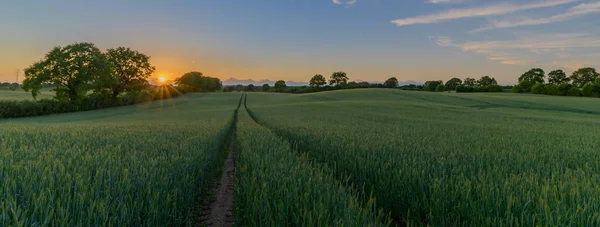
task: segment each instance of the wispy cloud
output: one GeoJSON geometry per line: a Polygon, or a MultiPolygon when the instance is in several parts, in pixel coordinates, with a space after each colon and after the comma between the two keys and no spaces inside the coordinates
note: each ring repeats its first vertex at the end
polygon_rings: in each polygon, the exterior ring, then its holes
{"type": "MultiPolygon", "coordinates": [[[[555,57],[555,60],[545,63],[550,64],[559,64],[556,62],[563,62],[559,65],[566,67],[567,64],[563,64],[565,59],[566,51],[579,48],[600,48],[600,40],[597,36],[584,33],[576,34],[538,34],[521,36],[513,40],[503,40],[493,41],[473,42],[457,43],[449,37],[441,36],[436,36],[430,37],[437,45],[445,47],[456,47],[466,52],[470,52],[485,55],[488,60],[496,61],[502,64],[517,65],[544,64],[544,62],[534,62],[530,60],[523,59],[524,56],[531,57],[532,54],[549,58],[555,57]]],[[[541,59],[539,58],[528,58],[531,59],[541,59]]],[[[568,64],[572,66],[575,64],[568,64]]]]}
{"type": "Polygon", "coordinates": [[[426,2],[434,4],[439,4],[456,3],[461,3],[467,1],[465,0],[429,0],[426,2]]]}
{"type": "Polygon", "coordinates": [[[351,6],[355,4],[357,0],[332,0],[334,4],[344,5],[349,6],[351,6]]]}
{"type": "MultiPolygon", "coordinates": [[[[521,4],[500,4],[488,6],[458,9],[454,9],[431,14],[390,21],[398,26],[403,26],[415,24],[424,24],[437,23],[443,21],[464,18],[479,17],[483,16],[500,15],[511,13],[519,11],[540,8],[557,6],[572,3],[580,0],[547,0],[538,2],[521,4]]],[[[341,0],[333,0],[337,2],[341,0]]]]}
{"type": "Polygon", "coordinates": [[[586,3],[580,4],[569,9],[566,12],[548,17],[540,18],[529,18],[513,21],[493,21],[488,25],[484,27],[471,31],[472,32],[476,32],[494,29],[501,28],[507,28],[523,26],[528,26],[535,25],[546,24],[564,21],[575,17],[593,13],[600,13],[600,2],[594,2],[592,3],[586,3]]]}

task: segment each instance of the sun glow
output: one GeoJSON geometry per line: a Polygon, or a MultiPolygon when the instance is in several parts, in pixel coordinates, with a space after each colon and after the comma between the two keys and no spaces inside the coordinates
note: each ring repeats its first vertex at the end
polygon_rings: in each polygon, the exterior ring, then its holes
{"type": "Polygon", "coordinates": [[[159,76],[158,80],[159,80],[160,83],[162,83],[166,82],[167,78],[164,76],[159,76]]]}

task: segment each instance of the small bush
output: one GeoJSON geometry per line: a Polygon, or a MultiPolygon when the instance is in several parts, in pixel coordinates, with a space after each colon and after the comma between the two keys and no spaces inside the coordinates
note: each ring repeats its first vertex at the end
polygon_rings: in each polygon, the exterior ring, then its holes
{"type": "Polygon", "coordinates": [[[581,91],[580,89],[576,87],[571,87],[573,88],[569,89],[568,94],[568,96],[581,96],[581,91]]]}
{"type": "Polygon", "coordinates": [[[558,85],[550,84],[546,85],[545,86],[545,94],[548,95],[558,95],[559,91],[558,90],[558,85]]]}
{"type": "Polygon", "coordinates": [[[534,84],[531,88],[531,93],[536,94],[544,94],[545,92],[545,85],[541,83],[538,83],[534,84]]]}
{"type": "Polygon", "coordinates": [[[523,91],[519,85],[516,85],[512,87],[511,90],[513,93],[522,93],[523,91]]]}
{"type": "Polygon", "coordinates": [[[571,90],[571,85],[568,83],[562,83],[558,85],[558,95],[563,96],[564,96],[568,95],[570,88],[571,90]]]}
{"type": "Polygon", "coordinates": [[[438,85],[435,89],[435,92],[442,92],[446,90],[446,87],[443,85],[442,84],[438,85]]]}
{"type": "Polygon", "coordinates": [[[457,87],[456,90],[457,93],[470,92],[474,92],[474,88],[470,86],[462,85],[461,85],[457,87]]]}
{"type": "Polygon", "coordinates": [[[581,92],[583,96],[588,97],[592,97],[594,95],[595,87],[593,83],[589,82],[582,87],[581,92]]]}

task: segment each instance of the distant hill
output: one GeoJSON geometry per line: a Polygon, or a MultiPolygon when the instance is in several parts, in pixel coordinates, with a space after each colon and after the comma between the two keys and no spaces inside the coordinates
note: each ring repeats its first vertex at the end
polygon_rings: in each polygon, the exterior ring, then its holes
{"type": "MultiPolygon", "coordinates": [[[[222,84],[225,86],[238,85],[240,84],[245,86],[251,84],[255,85],[256,86],[260,86],[264,84],[268,84],[272,87],[274,85],[276,81],[269,80],[265,79],[257,81],[256,80],[248,79],[237,79],[232,77],[228,79],[223,81],[222,84]]],[[[289,86],[309,86],[308,82],[286,81],[286,85],[289,86]]],[[[419,85],[423,83],[415,81],[409,80],[407,81],[399,81],[399,86],[413,84],[419,85]]],[[[379,81],[370,81],[356,80],[356,82],[382,83],[384,82],[379,81]]]]}

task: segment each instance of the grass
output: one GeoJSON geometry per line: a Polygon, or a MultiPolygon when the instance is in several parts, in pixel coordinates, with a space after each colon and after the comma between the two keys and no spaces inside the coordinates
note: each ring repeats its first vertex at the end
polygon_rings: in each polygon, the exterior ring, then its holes
{"type": "Polygon", "coordinates": [[[361,204],[357,197],[357,193],[352,187],[337,181],[327,169],[311,161],[303,154],[292,150],[289,143],[253,121],[244,108],[239,112],[238,131],[237,161],[235,189],[236,195],[236,224],[242,226],[382,226],[387,223],[382,213],[378,212],[375,206],[375,201],[370,198],[364,200],[366,204],[361,204]]]}
{"type": "Polygon", "coordinates": [[[545,226],[568,225],[600,225],[600,164],[598,157],[600,134],[600,99],[507,94],[477,94],[433,93],[375,89],[363,89],[301,95],[269,94],[248,94],[247,105],[258,121],[289,141],[309,158],[332,169],[339,180],[349,177],[350,181],[376,197],[379,207],[392,214],[398,223],[405,222],[410,225],[473,225],[478,226],[501,225],[540,225],[545,226]]]}
{"type": "Polygon", "coordinates": [[[46,225],[59,226],[154,226],[189,225],[194,217],[191,213],[199,188],[205,188],[221,165],[223,158],[222,146],[229,134],[234,112],[240,98],[240,94],[191,95],[171,100],[163,100],[132,106],[94,111],[0,121],[0,218],[0,226],[46,225]]]}
{"type": "MultiPolygon", "coordinates": [[[[26,92],[21,89],[18,89],[14,91],[12,91],[8,89],[0,89],[0,101],[3,100],[33,100],[33,99],[30,92],[26,92]]],[[[42,89],[40,95],[38,95],[37,99],[49,99],[53,98],[54,94],[55,93],[49,90],[51,89],[42,89]]]]}

